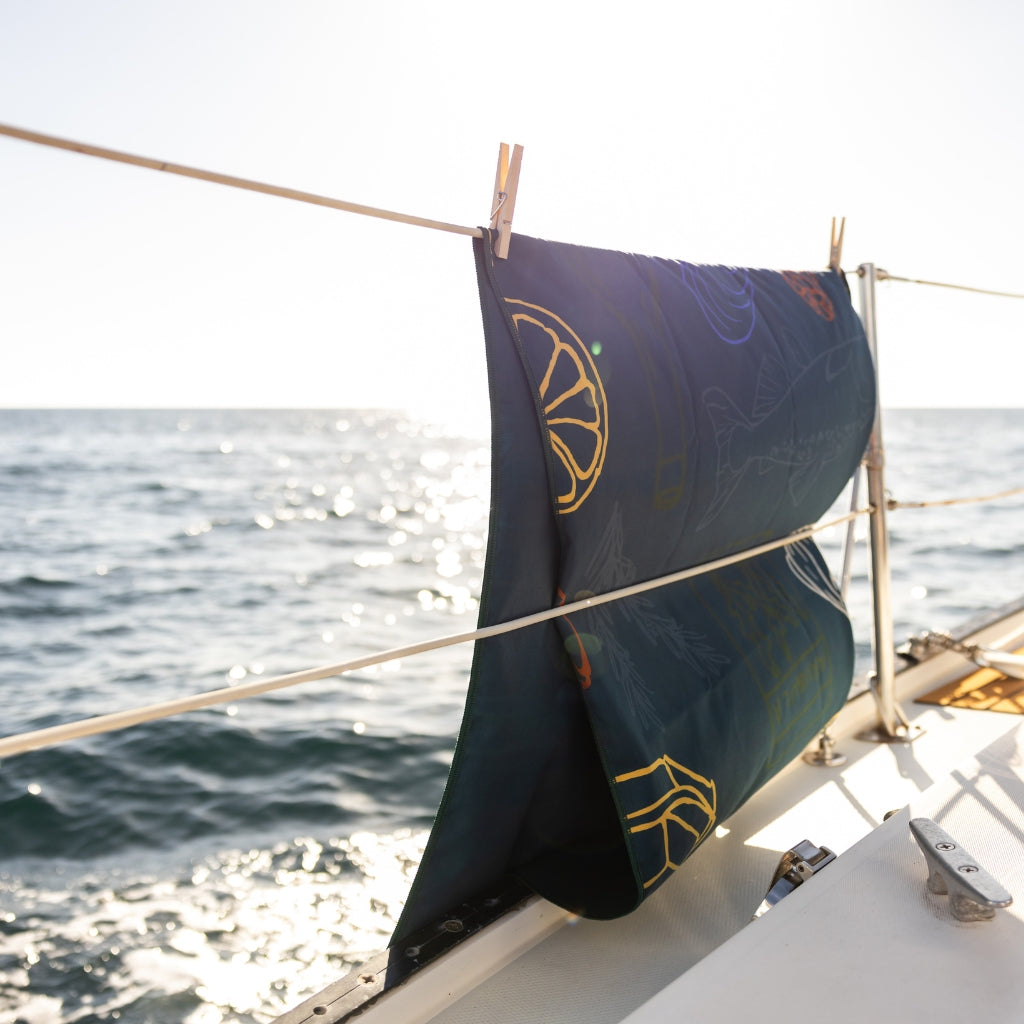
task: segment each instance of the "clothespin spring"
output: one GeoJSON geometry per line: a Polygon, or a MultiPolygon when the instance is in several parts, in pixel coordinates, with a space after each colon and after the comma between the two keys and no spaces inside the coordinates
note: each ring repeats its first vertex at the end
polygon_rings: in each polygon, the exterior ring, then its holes
{"type": "Polygon", "coordinates": [[[499,201],[490,214],[490,220],[493,221],[497,216],[504,204],[508,196],[508,192],[498,192],[496,197],[499,201]]]}

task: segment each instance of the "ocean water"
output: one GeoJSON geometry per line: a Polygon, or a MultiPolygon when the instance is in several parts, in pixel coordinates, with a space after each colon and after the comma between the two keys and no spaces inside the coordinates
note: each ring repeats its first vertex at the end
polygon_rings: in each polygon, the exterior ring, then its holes
{"type": "MultiPolygon", "coordinates": [[[[409,415],[382,411],[0,411],[0,734],[13,733],[349,658],[473,628],[482,577],[488,513],[489,442],[409,415]]],[[[316,991],[385,946],[418,861],[455,746],[472,651],[461,646],[17,757],[0,762],[0,1020],[29,1022],[264,1022],[316,991]]],[[[992,503],[890,512],[895,637],[933,626],[947,627],[1024,594],[1024,496],[992,503]]],[[[893,410],[884,416],[888,487],[897,500],[924,502],[1024,487],[1024,410],[893,410]]],[[[849,599],[862,667],[869,665],[871,624],[866,551],[858,546],[849,599]]],[[[819,538],[830,562],[839,569],[841,529],[819,538]]]]}

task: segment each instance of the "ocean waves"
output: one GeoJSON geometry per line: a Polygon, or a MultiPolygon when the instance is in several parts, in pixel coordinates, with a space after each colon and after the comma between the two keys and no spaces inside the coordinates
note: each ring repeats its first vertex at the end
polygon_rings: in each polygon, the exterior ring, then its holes
{"type": "Polygon", "coordinates": [[[192,716],[152,722],[127,731],[28,753],[4,763],[0,779],[0,861],[30,857],[77,861],[130,857],[138,850],[195,850],[214,848],[230,836],[246,842],[267,843],[295,831],[334,836],[362,828],[388,831],[409,825],[425,826],[443,788],[450,744],[415,733],[358,733],[343,719],[321,729],[245,728],[227,716],[199,712],[192,716]]]}
{"type": "Polygon", "coordinates": [[[427,833],[400,829],[386,834],[363,832],[322,840],[301,833],[267,846],[226,847],[188,860],[147,865],[124,859],[119,866],[75,872],[38,861],[22,867],[17,877],[0,867],[0,1016],[14,1021],[71,1020],[84,1024],[119,1020],[127,1024],[195,1020],[267,1021],[370,956],[385,943],[423,849],[427,833]],[[74,918],[68,916],[68,889],[74,892],[74,918]]]}
{"type": "MultiPolygon", "coordinates": [[[[474,627],[483,572],[489,477],[487,442],[450,436],[429,423],[385,412],[83,412],[0,412],[0,733],[11,734],[339,661],[474,627]]],[[[7,759],[0,763],[0,1020],[265,1022],[387,943],[447,776],[464,703],[472,650],[464,645],[7,759]]],[[[991,505],[891,513],[893,596],[897,641],[918,628],[954,626],[968,615],[1017,597],[1021,590],[1020,497],[991,505]]],[[[887,417],[888,487],[899,500],[925,500],[987,493],[1024,483],[1022,412],[902,412],[887,417]],[[965,436],[971,438],[972,461],[956,467],[949,456],[965,436]]],[[[870,656],[871,615],[866,552],[858,548],[850,597],[862,669],[870,656]]],[[[838,567],[843,530],[820,539],[832,568],[838,567]]]]}

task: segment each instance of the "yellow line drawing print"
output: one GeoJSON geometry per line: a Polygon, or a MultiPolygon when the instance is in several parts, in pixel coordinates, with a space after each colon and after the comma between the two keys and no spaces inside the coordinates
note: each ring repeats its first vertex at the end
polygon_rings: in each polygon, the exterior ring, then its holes
{"type": "Polygon", "coordinates": [[[589,350],[573,329],[551,311],[525,301],[509,299],[507,305],[524,311],[512,313],[512,319],[526,349],[546,355],[546,365],[539,387],[541,403],[554,454],[563,471],[556,485],[562,492],[557,495],[558,513],[566,514],[577,510],[591,492],[601,474],[608,442],[607,408],[604,388],[589,350]]]}
{"type": "Polygon", "coordinates": [[[656,829],[661,829],[664,849],[664,866],[652,877],[643,883],[645,889],[650,888],[668,872],[676,870],[687,856],[709,833],[716,823],[717,800],[714,780],[706,778],[686,768],[665,755],[647,767],[615,777],[615,782],[621,784],[663,771],[665,791],[655,802],[627,814],[627,822],[636,822],[630,826],[630,833],[637,834],[656,829]]]}

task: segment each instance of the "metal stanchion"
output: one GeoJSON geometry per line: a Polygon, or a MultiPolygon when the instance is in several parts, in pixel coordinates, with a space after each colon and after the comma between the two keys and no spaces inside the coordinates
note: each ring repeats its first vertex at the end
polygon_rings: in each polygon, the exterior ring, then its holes
{"type": "MultiPolygon", "coordinates": [[[[879,398],[865,461],[869,502],[873,509],[869,525],[870,558],[874,624],[873,639],[875,670],[871,685],[878,706],[879,722],[876,727],[862,734],[859,738],[881,742],[906,742],[913,738],[910,728],[895,699],[895,652],[892,618],[888,530],[886,521],[887,503],[884,481],[884,452],[881,418],[881,403],[879,398]]],[[[879,378],[876,315],[876,286],[877,272],[873,263],[859,266],[861,313],[867,339],[875,364],[877,382],[879,378]]]]}

